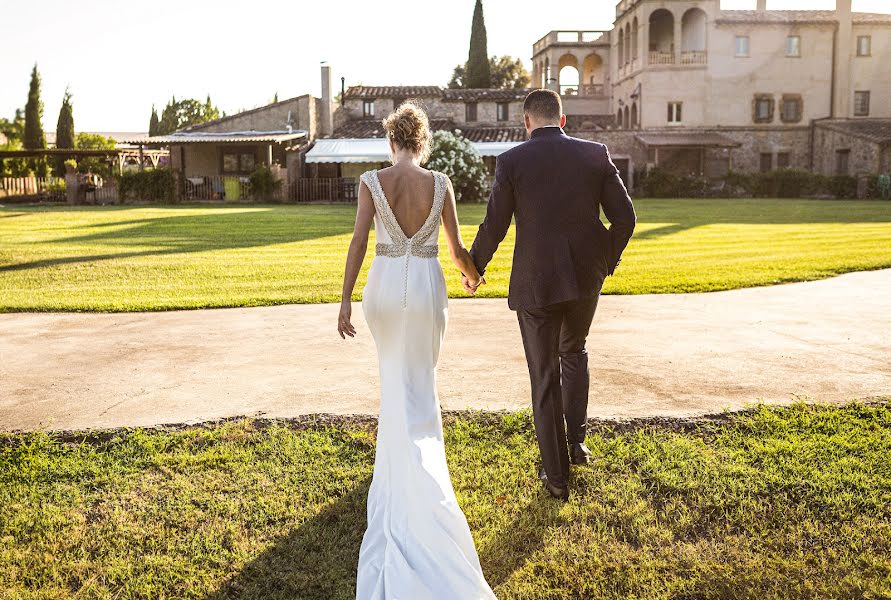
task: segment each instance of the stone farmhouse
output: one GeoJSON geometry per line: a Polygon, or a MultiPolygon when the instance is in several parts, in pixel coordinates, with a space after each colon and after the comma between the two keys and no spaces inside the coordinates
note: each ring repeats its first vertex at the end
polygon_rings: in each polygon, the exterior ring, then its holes
{"type": "MultiPolygon", "coordinates": [[[[641,172],[656,166],[676,172],[718,178],[730,171],[751,172],[787,168],[809,169],[824,174],[865,175],[891,171],[891,15],[852,12],[851,0],[837,0],[837,10],[797,11],[766,10],[766,0],[759,0],[756,10],[721,10],[719,0],[619,0],[613,29],[606,31],[551,31],[532,45],[532,86],[552,88],[562,96],[569,134],[606,143],[627,184],[634,187],[641,172]]],[[[415,99],[427,109],[434,130],[458,130],[474,144],[492,171],[498,154],[526,140],[521,103],[530,90],[450,89],[432,86],[342,86],[336,103],[330,66],[321,64],[322,98],[306,95],[236,114],[149,141],[170,146],[172,166],[189,178],[237,176],[243,179],[259,164],[277,165],[293,199],[354,199],[358,174],[389,162],[380,120],[405,99],[415,99]]]]}

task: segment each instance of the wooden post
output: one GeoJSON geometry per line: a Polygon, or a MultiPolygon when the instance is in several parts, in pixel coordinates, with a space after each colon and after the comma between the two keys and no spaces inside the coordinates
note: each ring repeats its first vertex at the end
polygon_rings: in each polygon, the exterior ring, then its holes
{"type": "Polygon", "coordinates": [[[139,148],[139,170],[141,173],[144,169],[144,145],[140,143],[139,148]]]}

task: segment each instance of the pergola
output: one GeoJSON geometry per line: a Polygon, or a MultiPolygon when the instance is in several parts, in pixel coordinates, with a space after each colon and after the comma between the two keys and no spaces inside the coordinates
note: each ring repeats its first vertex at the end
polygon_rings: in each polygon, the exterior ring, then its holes
{"type": "Polygon", "coordinates": [[[78,158],[97,157],[104,158],[117,166],[119,173],[123,173],[123,166],[131,161],[137,161],[141,171],[144,167],[147,158],[155,169],[163,156],[169,156],[169,150],[146,149],[141,146],[137,148],[94,149],[61,149],[57,148],[32,150],[0,150],[0,160],[8,158],[40,158],[61,156],[68,158],[78,158]]]}

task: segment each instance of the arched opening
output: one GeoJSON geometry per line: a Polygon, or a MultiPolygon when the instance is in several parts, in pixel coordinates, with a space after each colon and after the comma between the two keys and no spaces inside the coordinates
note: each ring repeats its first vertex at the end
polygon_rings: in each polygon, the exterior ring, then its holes
{"type": "Polygon", "coordinates": [[[639,128],[638,115],[638,111],[637,107],[636,102],[632,104],[631,109],[630,123],[632,128],[639,128]]]}
{"type": "Polygon", "coordinates": [[[638,60],[639,56],[639,49],[638,45],[639,35],[639,28],[638,21],[637,17],[635,17],[632,24],[631,33],[632,38],[631,45],[632,60],[634,61],[638,60]]]}
{"type": "Polygon", "coordinates": [[[616,125],[617,129],[622,127],[623,116],[623,112],[621,108],[619,108],[617,112],[616,119],[616,125]]]}
{"type": "Polygon", "coordinates": [[[560,95],[578,95],[579,87],[579,79],[578,60],[573,54],[565,54],[560,58],[558,79],[560,95]]]}
{"type": "Polygon", "coordinates": [[[630,115],[629,108],[626,104],[625,110],[624,108],[623,127],[626,129],[630,129],[631,125],[630,120],[630,115]]]}
{"type": "Polygon", "coordinates": [[[631,62],[631,28],[630,24],[626,24],[625,29],[625,63],[627,64],[631,62]]]}
{"type": "Polygon", "coordinates": [[[603,70],[604,66],[603,60],[598,54],[590,54],[585,59],[583,63],[582,73],[583,73],[581,89],[581,94],[587,96],[603,94],[604,74],[603,70]]]}
{"type": "Polygon", "coordinates": [[[624,29],[620,29],[618,39],[618,59],[617,63],[618,67],[623,66],[625,62],[624,58],[625,36],[624,29]]]}
{"type": "Polygon", "coordinates": [[[672,13],[665,9],[657,9],[650,15],[649,26],[649,64],[673,64],[675,44],[674,35],[674,18],[672,13]]]}
{"type": "Polygon", "coordinates": [[[698,8],[692,8],[683,14],[681,26],[682,35],[681,46],[682,55],[681,53],[682,64],[704,64],[706,56],[706,27],[707,17],[705,12],[698,8]]]}
{"type": "Polygon", "coordinates": [[[544,64],[543,72],[542,75],[543,79],[542,83],[542,87],[547,88],[548,86],[551,75],[550,74],[550,65],[549,58],[546,58],[544,64]]]}

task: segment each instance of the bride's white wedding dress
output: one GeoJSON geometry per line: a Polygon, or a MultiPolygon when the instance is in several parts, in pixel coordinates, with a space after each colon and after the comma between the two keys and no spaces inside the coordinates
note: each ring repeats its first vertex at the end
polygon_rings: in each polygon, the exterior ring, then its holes
{"type": "Polygon", "coordinates": [[[465,516],[456,501],[445,456],[440,409],[436,387],[436,366],[447,323],[447,294],[442,269],[438,260],[438,232],[446,191],[446,177],[434,171],[434,200],[431,212],[421,229],[411,237],[406,236],[395,218],[375,171],[368,171],[361,178],[371,191],[375,209],[376,254],[370,269],[362,300],[364,314],[378,351],[381,401],[374,469],[367,500],[367,527],[359,552],[356,600],[465,600],[495,597],[484,577],[465,516]]]}

